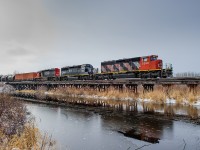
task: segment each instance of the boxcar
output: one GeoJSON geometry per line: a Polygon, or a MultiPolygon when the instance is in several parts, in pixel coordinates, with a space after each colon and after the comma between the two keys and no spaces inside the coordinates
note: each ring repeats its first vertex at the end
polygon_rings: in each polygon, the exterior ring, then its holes
{"type": "Polygon", "coordinates": [[[27,73],[15,74],[15,79],[13,80],[18,81],[32,81],[37,79],[38,77],[39,79],[39,74],[36,72],[29,72],[31,73],[27,73]]]}

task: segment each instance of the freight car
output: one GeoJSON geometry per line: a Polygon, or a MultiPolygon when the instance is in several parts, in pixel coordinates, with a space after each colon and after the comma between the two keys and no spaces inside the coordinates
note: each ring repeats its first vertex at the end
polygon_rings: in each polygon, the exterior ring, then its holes
{"type": "Polygon", "coordinates": [[[2,82],[2,76],[4,75],[0,75],[0,82],[2,82]]]}
{"type": "Polygon", "coordinates": [[[14,81],[15,77],[14,75],[8,75],[6,80],[9,82],[10,82],[14,81]]]}
{"type": "Polygon", "coordinates": [[[0,81],[3,82],[12,82],[14,79],[14,75],[1,75],[0,77],[0,81]]]}
{"type": "Polygon", "coordinates": [[[37,72],[32,72],[28,73],[25,73],[15,74],[14,79],[14,81],[35,81],[35,80],[40,78],[39,73],[37,72]]]}
{"type": "Polygon", "coordinates": [[[2,75],[1,78],[1,82],[7,82],[7,79],[8,75],[2,75]]]}

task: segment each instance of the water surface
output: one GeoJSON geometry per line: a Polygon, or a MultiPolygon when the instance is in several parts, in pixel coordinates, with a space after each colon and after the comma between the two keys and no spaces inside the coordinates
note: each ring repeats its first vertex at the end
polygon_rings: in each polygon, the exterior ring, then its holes
{"type": "Polygon", "coordinates": [[[113,150],[133,150],[142,147],[143,150],[156,149],[154,150],[184,149],[184,147],[189,150],[194,149],[200,149],[200,126],[189,121],[181,120],[175,120],[169,116],[163,115],[157,115],[151,114],[151,115],[139,112],[117,111],[107,108],[102,109],[98,108],[75,106],[77,107],[64,107],[41,104],[25,103],[28,109],[31,113],[36,118],[36,122],[40,130],[49,134],[56,140],[58,149],[65,150],[113,150]]]}

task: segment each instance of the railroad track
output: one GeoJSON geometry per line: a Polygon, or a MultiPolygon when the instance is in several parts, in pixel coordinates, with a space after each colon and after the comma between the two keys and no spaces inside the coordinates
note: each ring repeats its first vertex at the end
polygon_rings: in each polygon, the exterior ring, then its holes
{"type": "Polygon", "coordinates": [[[200,78],[157,78],[149,79],[131,78],[127,78],[125,79],[107,80],[80,80],[62,81],[30,81],[12,82],[8,82],[5,84],[11,84],[9,85],[18,84],[200,84],[200,78]]]}

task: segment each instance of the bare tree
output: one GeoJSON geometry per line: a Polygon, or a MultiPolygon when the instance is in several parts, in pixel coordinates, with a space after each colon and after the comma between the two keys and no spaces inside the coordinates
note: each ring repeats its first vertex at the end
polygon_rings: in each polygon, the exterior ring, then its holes
{"type": "Polygon", "coordinates": [[[183,72],[182,73],[178,73],[177,72],[176,77],[200,77],[200,73],[194,72],[183,72]]]}

